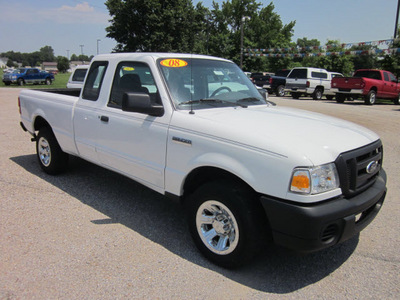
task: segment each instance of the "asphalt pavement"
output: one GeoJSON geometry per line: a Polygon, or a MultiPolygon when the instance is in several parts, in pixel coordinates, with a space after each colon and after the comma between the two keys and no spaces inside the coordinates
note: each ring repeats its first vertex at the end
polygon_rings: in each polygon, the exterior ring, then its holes
{"type": "Polygon", "coordinates": [[[370,128],[381,136],[384,146],[384,167],[388,175],[388,194],[379,215],[360,235],[342,244],[317,253],[302,255],[276,247],[266,248],[261,256],[240,269],[228,270],[215,266],[200,255],[190,238],[186,225],[183,211],[179,205],[125,177],[76,158],[71,158],[68,172],[58,176],[50,176],[41,171],[35,153],[35,144],[30,141],[30,135],[20,129],[17,102],[19,89],[1,88],[0,93],[0,290],[0,299],[241,299],[400,299],[400,186],[398,180],[400,173],[400,107],[392,104],[379,104],[367,106],[357,101],[339,104],[334,101],[269,97],[279,105],[301,108],[342,118],[370,128]]]}

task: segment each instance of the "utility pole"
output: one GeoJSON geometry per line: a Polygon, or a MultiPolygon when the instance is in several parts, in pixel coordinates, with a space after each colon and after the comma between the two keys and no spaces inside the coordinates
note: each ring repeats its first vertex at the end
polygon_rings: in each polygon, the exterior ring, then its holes
{"type": "Polygon", "coordinates": [[[81,52],[82,64],[84,64],[83,55],[83,49],[84,45],[79,45],[81,48],[81,52]]]}
{"type": "Polygon", "coordinates": [[[67,57],[69,61],[69,51],[71,50],[66,50],[67,54],[67,57]]]}
{"type": "MultiPolygon", "coordinates": [[[[97,56],[99,53],[99,42],[102,40],[98,39],[97,39],[97,56]]],[[[400,0],[399,0],[399,1],[400,1],[400,0]]]]}
{"type": "Polygon", "coordinates": [[[242,16],[241,23],[241,36],[240,55],[240,68],[243,69],[243,43],[244,33],[243,31],[244,23],[246,20],[250,20],[250,17],[248,16],[242,16]]]}
{"type": "Polygon", "coordinates": [[[398,0],[397,10],[396,15],[396,19],[394,33],[394,39],[396,39],[398,31],[398,22],[399,16],[400,4],[400,0],[398,0]]]}

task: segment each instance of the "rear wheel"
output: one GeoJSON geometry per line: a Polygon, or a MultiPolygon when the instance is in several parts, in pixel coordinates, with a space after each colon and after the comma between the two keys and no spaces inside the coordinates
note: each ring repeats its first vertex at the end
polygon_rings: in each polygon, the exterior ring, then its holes
{"type": "Polygon", "coordinates": [[[285,96],[284,86],[282,85],[281,85],[277,87],[276,92],[276,96],[281,97],[285,96]]]}
{"type": "Polygon", "coordinates": [[[376,100],[376,91],[372,90],[365,96],[365,104],[367,105],[371,105],[375,104],[376,100]]]}
{"type": "Polygon", "coordinates": [[[298,93],[292,92],[292,98],[295,99],[299,99],[300,97],[300,93],[298,93]]]}
{"type": "Polygon", "coordinates": [[[313,94],[312,95],[314,100],[320,100],[322,99],[323,91],[321,88],[316,88],[313,94]]]}
{"type": "Polygon", "coordinates": [[[193,239],[197,247],[204,256],[216,264],[224,267],[231,268],[236,267],[243,264],[254,256],[262,247],[265,241],[265,234],[266,226],[265,217],[261,216],[263,211],[261,206],[255,198],[255,193],[249,188],[240,183],[235,184],[233,181],[219,181],[206,183],[198,188],[187,200],[186,207],[189,229],[193,239]]]}
{"type": "Polygon", "coordinates": [[[60,173],[66,169],[68,162],[68,154],[62,151],[51,129],[47,127],[42,127],[39,131],[36,142],[37,157],[41,167],[46,173],[54,175],[60,173]]]}
{"type": "Polygon", "coordinates": [[[339,103],[344,103],[346,97],[342,94],[336,94],[336,102],[339,103]]]}

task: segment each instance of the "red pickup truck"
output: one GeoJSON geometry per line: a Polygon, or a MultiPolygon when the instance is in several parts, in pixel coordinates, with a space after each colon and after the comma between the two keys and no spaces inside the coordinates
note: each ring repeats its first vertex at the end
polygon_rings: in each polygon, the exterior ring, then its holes
{"type": "Polygon", "coordinates": [[[336,99],[338,103],[343,103],[345,99],[350,97],[354,99],[362,97],[367,105],[373,105],[376,101],[377,98],[388,99],[392,99],[395,104],[399,105],[400,91],[400,85],[397,78],[390,72],[382,70],[361,69],[356,71],[352,77],[336,77],[332,79],[331,86],[331,91],[336,94],[336,99]]]}

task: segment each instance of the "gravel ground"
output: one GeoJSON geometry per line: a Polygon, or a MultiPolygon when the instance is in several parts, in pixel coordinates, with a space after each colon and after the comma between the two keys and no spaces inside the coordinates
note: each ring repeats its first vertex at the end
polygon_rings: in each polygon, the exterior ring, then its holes
{"type": "Polygon", "coordinates": [[[2,88],[0,92],[1,111],[0,152],[0,299],[209,299],[400,299],[399,185],[396,181],[400,173],[400,106],[385,103],[367,107],[358,101],[338,105],[333,101],[294,100],[287,98],[269,97],[279,105],[296,107],[340,117],[368,127],[380,135],[384,144],[384,166],[388,175],[388,195],[380,213],[371,225],[358,236],[343,244],[311,255],[301,255],[273,246],[250,264],[237,270],[225,270],[210,263],[201,256],[190,239],[180,206],[158,194],[126,178],[76,158],[71,158],[69,172],[55,177],[42,173],[36,160],[34,143],[30,143],[30,136],[20,129],[17,105],[18,89],[2,88]]]}

